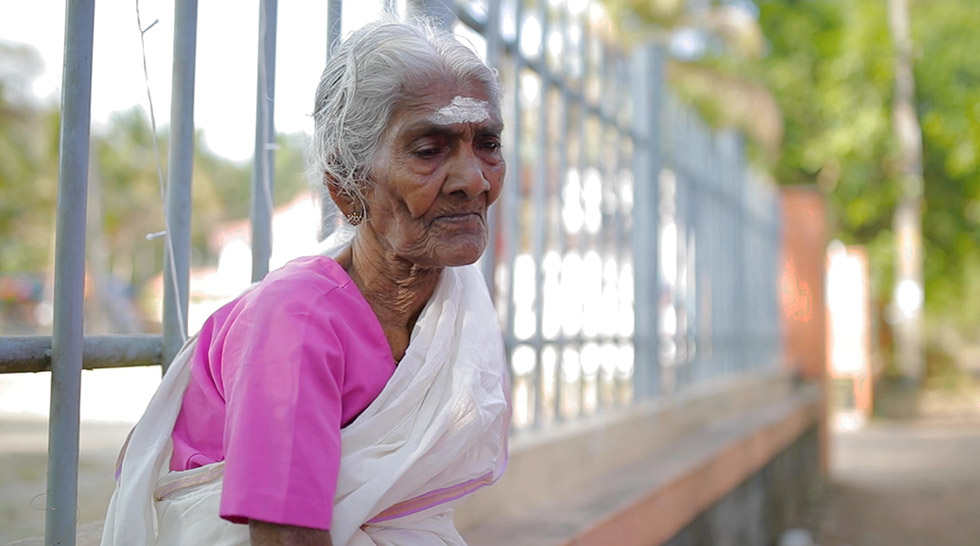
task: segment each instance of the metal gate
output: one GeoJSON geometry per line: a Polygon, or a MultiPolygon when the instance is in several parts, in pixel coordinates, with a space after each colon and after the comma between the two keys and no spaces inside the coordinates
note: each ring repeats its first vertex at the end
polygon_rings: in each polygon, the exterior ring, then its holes
{"type": "MultiPolygon", "coordinates": [[[[481,265],[498,308],[512,371],[515,433],[524,434],[743,372],[776,366],[780,355],[777,263],[781,225],[773,189],[748,170],[741,138],[733,132],[714,130],[672,95],[665,80],[665,48],[655,43],[626,50],[597,2],[485,0],[463,4],[444,0],[414,3],[400,10],[422,10],[468,39],[500,74],[505,94],[503,103],[508,170],[504,194],[491,213],[492,238],[481,265]]],[[[55,268],[55,312],[52,337],[0,337],[0,373],[52,371],[46,537],[48,544],[74,544],[77,479],[80,380],[81,369],[167,364],[186,337],[190,243],[190,196],[193,143],[193,97],[197,32],[197,0],[177,0],[174,18],[174,69],[166,206],[167,210],[163,335],[83,336],[82,317],[94,1],[68,0],[55,268]]],[[[253,281],[266,275],[271,251],[271,199],[277,1],[261,0],[252,214],[253,281]]],[[[342,0],[328,1],[327,52],[340,40],[342,0]]],[[[395,2],[386,1],[383,9],[398,13],[395,2]]]]}

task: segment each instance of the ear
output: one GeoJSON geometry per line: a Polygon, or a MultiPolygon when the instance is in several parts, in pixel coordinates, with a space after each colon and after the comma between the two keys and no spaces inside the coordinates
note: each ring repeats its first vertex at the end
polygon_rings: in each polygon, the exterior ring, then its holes
{"type": "Polygon", "coordinates": [[[324,173],[324,183],[327,188],[331,198],[343,215],[348,215],[354,208],[354,199],[349,193],[341,189],[340,185],[333,176],[328,173],[324,173]]]}

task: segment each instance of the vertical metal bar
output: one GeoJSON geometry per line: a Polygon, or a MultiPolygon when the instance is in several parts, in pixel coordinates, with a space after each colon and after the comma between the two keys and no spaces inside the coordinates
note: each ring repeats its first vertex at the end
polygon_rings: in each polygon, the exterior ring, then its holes
{"type": "Polygon", "coordinates": [[[56,239],[54,313],[52,348],[52,363],[45,532],[45,545],[74,545],[76,525],[79,416],[82,358],[85,257],[85,236],[90,126],[92,58],[94,17],[94,0],[69,0],[67,4],[61,114],[56,239]]]}
{"type": "MultiPolygon", "coordinates": [[[[512,133],[513,142],[508,159],[507,181],[502,193],[504,216],[507,220],[506,235],[506,253],[508,277],[507,281],[508,285],[504,339],[509,363],[515,344],[514,324],[515,320],[515,264],[517,252],[518,232],[522,195],[521,186],[523,182],[520,150],[522,138],[521,73],[523,65],[518,38],[514,45],[514,78],[512,91],[514,95],[514,107],[513,116],[510,122],[513,128],[512,133]]],[[[523,25],[523,2],[518,0],[515,9],[517,36],[520,36],[523,25]]]]}
{"type": "MultiPolygon", "coordinates": [[[[328,0],[327,5],[327,29],[326,52],[326,59],[330,60],[340,43],[342,25],[342,14],[343,0],[328,0]]],[[[334,215],[328,212],[324,212],[321,218],[320,233],[320,237],[324,239],[334,232],[335,226],[333,223],[334,215]]],[[[335,211],[337,209],[327,191],[322,191],[320,197],[321,211],[335,211]]]]}
{"type": "Polygon", "coordinates": [[[697,318],[698,314],[697,303],[697,242],[698,222],[697,207],[700,194],[699,190],[700,180],[696,177],[689,177],[685,186],[685,201],[684,205],[685,219],[685,235],[680,244],[684,246],[685,266],[685,334],[683,340],[685,347],[686,360],[685,367],[685,375],[687,383],[693,383],[694,379],[695,362],[698,356],[695,339],[697,334],[697,318]]]}
{"type": "Polygon", "coordinates": [[[328,0],[327,5],[327,58],[330,58],[333,54],[340,42],[342,27],[342,14],[343,0],[328,0]]]}
{"type": "Polygon", "coordinates": [[[165,250],[164,273],[163,361],[165,370],[187,336],[187,322],[190,244],[191,186],[194,146],[194,91],[198,0],[178,0],[175,5],[172,89],[167,188],[166,192],[167,242],[165,250]]]}
{"type": "Polygon", "coordinates": [[[695,344],[695,337],[697,333],[697,280],[696,276],[697,262],[696,251],[698,217],[697,208],[699,194],[696,179],[692,179],[686,189],[685,212],[687,217],[685,238],[682,242],[685,249],[685,284],[686,288],[685,301],[685,321],[686,327],[685,338],[687,361],[686,365],[688,382],[692,381],[697,352],[695,344]]]}
{"type": "MultiPolygon", "coordinates": [[[[688,191],[687,196],[688,210],[694,209],[698,206],[710,206],[710,202],[697,201],[699,197],[703,198],[705,194],[698,191],[705,182],[702,175],[705,170],[705,163],[711,162],[711,157],[705,155],[690,130],[685,116],[684,123],[686,140],[677,147],[683,149],[688,160],[685,169],[685,180],[688,191]]],[[[698,232],[698,226],[694,224],[695,220],[689,217],[687,221],[689,230],[693,231],[696,244],[695,255],[687,254],[689,278],[694,280],[688,282],[687,289],[689,294],[693,289],[695,296],[699,292],[697,286],[698,280],[697,269],[702,259],[702,255],[705,248],[705,242],[698,232]],[[692,260],[695,265],[692,273],[691,265],[692,260]]],[[[702,347],[695,340],[696,357],[688,364],[689,368],[688,378],[689,382],[694,383],[698,380],[698,372],[702,370],[699,365],[702,347]]],[[[688,310],[687,326],[697,334],[699,308],[695,298],[688,310]]]]}
{"type": "MultiPolygon", "coordinates": [[[[705,142],[709,147],[707,153],[714,157],[712,169],[718,181],[717,188],[716,210],[718,215],[718,220],[715,226],[717,237],[717,258],[719,271],[730,271],[732,266],[729,252],[730,246],[727,236],[730,229],[728,214],[728,182],[727,163],[723,146],[718,145],[722,142],[717,135],[708,134],[704,136],[705,142]]],[[[717,326],[716,345],[717,349],[716,375],[723,375],[727,373],[730,367],[729,325],[727,307],[727,299],[729,292],[728,275],[716,275],[716,297],[718,321],[717,326]]]]}
{"type": "MultiPolygon", "coordinates": [[[[539,74],[541,82],[538,105],[536,155],[534,178],[532,192],[533,214],[532,243],[532,254],[534,265],[534,292],[535,334],[533,338],[536,362],[534,380],[534,423],[538,426],[542,425],[543,405],[543,368],[542,364],[544,295],[544,280],[543,261],[545,241],[545,229],[546,209],[545,194],[547,186],[549,161],[548,152],[548,97],[552,83],[546,71],[539,74]]],[[[547,38],[550,27],[550,16],[547,1],[539,1],[542,38],[540,56],[542,69],[547,69],[547,38]]]]}
{"type": "Polygon", "coordinates": [[[706,181],[710,182],[712,196],[710,217],[711,257],[711,265],[709,270],[712,274],[709,282],[711,298],[709,306],[712,315],[710,336],[711,358],[707,377],[714,377],[720,374],[724,365],[724,346],[723,339],[724,333],[721,301],[724,294],[721,283],[727,266],[724,262],[722,237],[724,232],[722,228],[724,210],[722,177],[723,171],[720,155],[714,139],[701,138],[699,147],[702,154],[710,162],[706,181]]]}
{"type": "MultiPolygon", "coordinates": [[[[606,212],[609,205],[607,201],[608,170],[612,157],[607,155],[606,145],[609,126],[603,116],[608,115],[610,108],[609,94],[612,80],[606,70],[612,67],[612,62],[601,36],[596,32],[594,39],[599,52],[596,56],[595,75],[599,84],[596,99],[597,119],[596,144],[597,156],[593,166],[599,178],[599,201],[596,205],[599,213],[599,228],[593,238],[593,249],[599,260],[599,276],[597,289],[600,299],[604,298],[605,284],[605,265],[608,260],[608,236],[612,223],[606,212]]],[[[602,407],[603,372],[600,359],[594,376],[595,402],[595,411],[598,412],[602,407]]],[[[599,325],[594,338],[590,341],[600,348],[597,354],[601,354],[601,341],[605,334],[603,325],[599,325]]]]}
{"type": "MultiPolygon", "coordinates": [[[[561,268],[565,258],[567,233],[562,213],[563,198],[562,193],[567,180],[569,138],[562,138],[558,144],[557,173],[558,171],[557,189],[558,209],[555,227],[556,231],[555,250],[558,254],[559,280],[561,268]]],[[[565,137],[569,135],[570,121],[570,106],[571,98],[569,90],[570,55],[564,54],[561,60],[561,75],[560,90],[561,110],[559,122],[559,134],[565,137]]],[[[562,420],[562,399],[564,387],[564,382],[562,374],[565,339],[562,325],[559,325],[557,337],[554,382],[554,414],[556,422],[562,420]]],[[[561,19],[563,53],[568,49],[570,41],[569,36],[570,29],[568,7],[566,3],[561,6],[561,19]]]]}
{"type": "MultiPolygon", "coordinates": [[[[696,183],[698,176],[686,170],[677,171],[673,210],[676,238],[676,273],[674,297],[676,324],[674,339],[676,347],[675,370],[676,383],[679,389],[686,385],[690,379],[689,355],[687,354],[688,312],[688,295],[690,288],[686,277],[688,265],[687,244],[687,236],[690,226],[688,213],[689,193],[690,186],[696,183]],[[684,324],[680,323],[683,309],[684,324]]],[[[687,149],[686,156],[691,157],[691,153],[687,149]]]]}
{"type": "Polygon", "coordinates": [[[660,392],[660,374],[658,336],[659,329],[657,311],[659,287],[659,242],[658,238],[659,206],[659,173],[661,165],[661,133],[660,118],[663,89],[663,53],[657,46],[650,45],[635,49],[634,64],[633,94],[635,98],[634,131],[637,136],[634,154],[634,170],[635,174],[633,228],[634,292],[634,394],[635,399],[651,398],[660,392]]]}
{"type": "MultiPolygon", "coordinates": [[[[618,185],[622,145],[618,145],[622,139],[617,122],[622,90],[619,78],[619,57],[609,46],[603,48],[601,65],[606,69],[603,84],[604,104],[607,108],[608,122],[604,122],[607,133],[605,145],[612,146],[605,149],[606,160],[602,166],[603,179],[602,204],[603,228],[602,268],[603,300],[610,293],[618,294],[618,275],[621,265],[621,258],[619,250],[621,222],[618,185]],[[611,279],[606,276],[607,264],[612,264],[616,277],[611,279]],[[607,285],[615,288],[607,291],[607,285]]],[[[604,406],[615,406],[615,374],[605,374],[610,365],[602,361],[600,366],[597,378],[598,391],[597,400],[600,409],[604,406]],[[607,398],[603,398],[607,388],[613,394],[607,398]]],[[[603,325],[602,355],[606,356],[605,347],[615,342],[619,334],[612,325],[603,325]]]]}
{"type": "Polygon", "coordinates": [[[688,209],[688,186],[694,178],[684,175],[676,177],[674,216],[676,239],[675,259],[677,264],[675,275],[675,325],[674,341],[676,349],[675,358],[675,384],[678,391],[687,385],[689,377],[689,362],[687,352],[687,315],[688,307],[687,262],[686,245],[689,226],[688,209]]]}
{"type": "MultiPolygon", "coordinates": [[[[717,239],[717,257],[718,271],[731,271],[730,257],[728,251],[727,233],[730,227],[728,223],[728,198],[727,181],[729,174],[726,170],[728,166],[724,150],[723,141],[716,135],[705,135],[705,142],[708,147],[707,152],[712,158],[712,172],[716,175],[718,196],[716,200],[716,210],[718,217],[715,227],[717,239]]],[[[716,354],[714,375],[725,375],[729,368],[729,337],[727,307],[728,288],[726,275],[715,275],[715,282],[717,290],[714,291],[717,320],[717,325],[715,339],[716,354]]]]}
{"type": "MultiPolygon", "coordinates": [[[[662,251],[662,256],[675,264],[670,268],[674,273],[672,282],[665,279],[665,289],[669,290],[668,300],[674,314],[674,333],[668,337],[666,328],[660,331],[662,341],[669,341],[674,347],[673,353],[665,351],[665,365],[669,366],[671,382],[663,388],[675,393],[680,386],[682,365],[679,358],[678,335],[679,330],[678,309],[680,301],[679,297],[678,274],[680,269],[679,258],[679,245],[681,229],[680,206],[680,195],[682,186],[690,176],[693,164],[689,148],[684,145],[687,133],[672,131],[664,135],[664,155],[671,160],[663,163],[674,171],[673,187],[669,193],[660,185],[661,197],[660,210],[669,215],[669,220],[673,225],[675,249],[671,256],[662,251]]],[[[666,113],[665,117],[672,119],[672,113],[666,113]]],[[[658,225],[662,227],[665,219],[661,219],[658,225]]]]}
{"type": "MultiPolygon", "coordinates": [[[[579,191],[580,196],[584,187],[588,162],[587,154],[588,146],[588,86],[590,70],[589,55],[589,45],[590,39],[594,39],[590,30],[588,8],[579,15],[579,23],[582,29],[579,52],[582,63],[582,68],[580,88],[580,114],[578,122],[579,145],[577,163],[579,191]]],[[[586,414],[585,397],[587,380],[583,358],[585,344],[585,335],[586,321],[584,316],[579,322],[579,330],[575,340],[578,357],[578,416],[586,414]]],[[[576,244],[583,266],[590,246],[594,246],[593,236],[588,233],[586,214],[583,214],[583,220],[576,235],[576,244]]],[[[584,315],[585,305],[580,309],[584,315]]],[[[582,298],[583,304],[587,302],[586,298],[582,298]]],[[[589,290],[585,286],[582,291],[589,290]]]]}
{"type": "MultiPolygon", "coordinates": [[[[492,207],[487,213],[488,229],[488,243],[479,264],[485,279],[491,299],[496,300],[496,288],[495,275],[498,258],[497,253],[497,245],[499,237],[500,222],[499,215],[500,205],[492,207]]],[[[484,37],[486,41],[486,61],[489,66],[500,71],[500,51],[501,47],[500,26],[500,0],[489,0],[486,24],[484,28],[484,37]]]]}
{"type": "MultiPolygon", "coordinates": [[[[601,176],[601,204],[600,209],[601,229],[598,247],[601,267],[600,286],[601,296],[604,300],[610,292],[608,288],[611,281],[606,275],[608,264],[615,264],[618,268],[618,257],[616,251],[616,237],[618,201],[616,197],[616,174],[618,167],[619,152],[614,143],[619,137],[615,122],[618,103],[617,63],[612,49],[605,40],[600,39],[601,53],[598,60],[598,72],[600,76],[600,110],[607,118],[600,121],[600,153],[597,168],[601,176]]],[[[604,406],[611,406],[611,400],[603,400],[607,383],[605,373],[606,368],[600,360],[596,378],[596,400],[597,410],[601,410],[604,406]]],[[[600,328],[600,354],[604,354],[604,348],[610,341],[612,330],[604,323],[600,328]]]]}
{"type": "Polygon", "coordinates": [[[739,275],[738,271],[740,266],[738,254],[736,250],[737,242],[736,233],[737,227],[737,208],[735,204],[738,184],[737,175],[734,171],[734,163],[731,151],[731,141],[729,133],[720,133],[723,139],[724,159],[724,164],[727,175],[725,179],[726,204],[725,219],[726,252],[727,270],[732,272],[725,284],[725,320],[726,324],[725,343],[728,366],[725,374],[730,374],[739,367],[735,320],[735,280],[739,275]]]}
{"type": "Polygon", "coordinates": [[[746,296],[750,287],[748,282],[754,278],[746,272],[750,262],[748,248],[749,225],[747,218],[746,196],[749,182],[742,155],[743,149],[740,135],[733,133],[732,166],[736,184],[734,189],[735,222],[733,252],[737,261],[733,283],[733,332],[735,339],[737,369],[743,370],[754,365],[750,360],[749,344],[751,333],[751,320],[737,320],[737,317],[747,313],[750,299],[746,296]]]}
{"type": "MultiPolygon", "coordinates": [[[[602,51],[599,57],[599,71],[602,88],[599,93],[600,101],[600,111],[605,113],[606,118],[600,121],[599,161],[597,167],[601,177],[601,198],[599,211],[602,219],[602,230],[599,237],[600,289],[601,298],[605,299],[610,292],[611,280],[605,276],[609,264],[617,264],[615,242],[616,230],[616,170],[618,166],[619,154],[614,143],[619,137],[614,121],[616,117],[616,60],[611,49],[605,40],[601,40],[602,51]]],[[[605,373],[606,367],[600,359],[596,377],[596,408],[601,411],[603,407],[612,405],[611,400],[604,398],[608,381],[605,373]]],[[[604,355],[606,344],[613,333],[607,324],[601,324],[599,332],[600,355],[604,355]]]]}
{"type": "Polygon", "coordinates": [[[729,174],[726,181],[728,196],[728,212],[726,216],[728,225],[726,230],[728,243],[727,248],[730,269],[734,274],[727,280],[726,293],[727,351],[729,355],[729,373],[738,371],[741,365],[740,358],[740,345],[738,320],[736,319],[738,296],[741,286],[741,258],[739,250],[740,245],[738,196],[741,185],[734,150],[734,133],[725,132],[725,165],[729,174]]]}
{"type": "Polygon", "coordinates": [[[431,18],[444,28],[451,29],[456,20],[456,16],[453,7],[454,0],[419,0],[419,8],[423,11],[425,15],[431,18]]]}
{"type": "Polygon", "coordinates": [[[718,225],[720,221],[719,198],[720,193],[717,167],[718,161],[717,154],[713,154],[708,141],[700,137],[697,142],[697,151],[706,163],[707,176],[701,179],[706,190],[705,209],[706,223],[703,244],[706,261],[704,271],[708,273],[708,279],[706,285],[708,292],[707,310],[709,314],[707,335],[700,338],[704,350],[702,354],[706,356],[704,364],[701,368],[701,378],[706,379],[714,376],[719,367],[718,340],[719,325],[718,310],[718,281],[719,273],[725,270],[720,265],[718,250],[718,225]]]}
{"type": "Polygon", "coordinates": [[[680,244],[684,245],[685,265],[685,334],[684,338],[686,357],[686,376],[688,383],[693,383],[695,364],[698,355],[695,343],[697,332],[697,278],[696,273],[697,263],[696,248],[698,225],[697,207],[699,195],[698,188],[699,180],[694,177],[689,180],[685,190],[685,235],[680,244]]]}
{"type": "Polygon", "coordinates": [[[693,253],[689,253],[688,258],[694,262],[690,270],[690,280],[689,289],[694,291],[691,300],[692,312],[689,324],[693,331],[691,338],[695,353],[691,365],[692,382],[697,382],[702,376],[705,358],[703,342],[703,332],[702,325],[704,318],[701,314],[704,300],[702,292],[705,267],[706,232],[705,219],[710,217],[710,211],[700,212],[708,200],[710,194],[705,189],[706,183],[699,178],[694,178],[692,184],[691,206],[693,238],[694,244],[693,253]]]}
{"type": "Polygon", "coordinates": [[[274,205],[273,201],[275,146],[274,109],[277,20],[277,0],[260,0],[259,33],[255,136],[251,193],[251,244],[252,256],[251,281],[260,281],[269,271],[269,262],[272,251],[272,237],[271,228],[274,205]]]}
{"type": "Polygon", "coordinates": [[[728,134],[728,153],[727,164],[730,175],[729,180],[729,250],[733,274],[730,280],[728,304],[729,304],[730,336],[730,351],[732,355],[732,371],[738,371],[742,365],[740,354],[739,322],[736,317],[739,310],[738,306],[741,271],[743,265],[740,250],[741,242],[739,201],[738,197],[741,186],[741,177],[737,170],[737,163],[734,151],[732,135],[728,134]]]}
{"type": "MultiPolygon", "coordinates": [[[[627,228],[631,213],[627,208],[628,204],[624,198],[624,184],[630,184],[630,192],[632,192],[632,182],[621,175],[624,169],[631,168],[632,156],[635,149],[630,127],[622,127],[623,119],[620,114],[624,104],[629,104],[630,82],[628,78],[629,62],[620,57],[617,70],[617,89],[618,105],[616,109],[617,126],[622,130],[618,140],[629,144],[618,147],[618,154],[615,183],[617,224],[616,235],[617,291],[621,303],[626,289],[623,283],[625,264],[632,261],[627,246],[632,238],[627,228]]],[[[613,401],[616,406],[620,404],[621,386],[619,366],[615,366],[613,384],[614,392],[613,401]]],[[[615,335],[617,348],[622,348],[626,343],[632,344],[632,339],[626,337],[626,333],[618,326],[615,335]]],[[[617,350],[617,355],[622,354],[617,350]]]]}

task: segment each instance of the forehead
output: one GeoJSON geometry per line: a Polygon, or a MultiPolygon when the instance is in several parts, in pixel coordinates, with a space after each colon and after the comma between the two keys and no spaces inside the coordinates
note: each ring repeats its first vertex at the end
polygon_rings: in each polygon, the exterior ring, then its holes
{"type": "Polygon", "coordinates": [[[418,85],[413,89],[407,89],[405,97],[397,103],[390,120],[388,130],[397,132],[399,128],[425,120],[437,123],[450,122],[454,119],[479,118],[473,110],[485,110],[488,117],[486,121],[499,122],[500,118],[498,108],[491,100],[490,94],[484,85],[478,82],[454,82],[446,78],[433,78],[424,85],[418,85]],[[452,112],[461,109],[469,113],[465,115],[446,115],[447,112],[452,112]]]}

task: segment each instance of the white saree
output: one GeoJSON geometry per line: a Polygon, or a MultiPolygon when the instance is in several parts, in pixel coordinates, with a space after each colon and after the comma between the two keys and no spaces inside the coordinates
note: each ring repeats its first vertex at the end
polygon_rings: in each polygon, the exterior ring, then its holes
{"type": "MultiPolygon", "coordinates": [[[[342,454],[330,534],[334,546],[466,545],[452,522],[452,506],[464,496],[497,480],[506,464],[509,419],[508,386],[501,335],[482,275],[475,266],[445,269],[434,294],[417,321],[405,356],[377,399],[341,432],[342,454]]],[[[188,363],[197,339],[192,337],[176,357],[143,416],[133,430],[121,458],[117,486],[110,502],[101,545],[189,545],[216,546],[250,544],[248,526],[229,523],[218,516],[222,480],[223,462],[176,473],[168,470],[172,447],[170,438],[190,375],[188,363]]]]}

